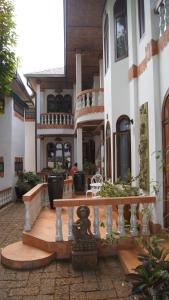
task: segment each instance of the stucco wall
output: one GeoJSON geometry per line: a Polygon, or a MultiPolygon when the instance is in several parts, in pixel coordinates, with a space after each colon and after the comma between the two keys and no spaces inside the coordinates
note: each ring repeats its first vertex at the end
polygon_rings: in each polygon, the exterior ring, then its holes
{"type": "Polygon", "coordinates": [[[35,172],[35,122],[33,121],[26,121],[25,124],[25,170],[27,171],[31,171],[35,172]]]}

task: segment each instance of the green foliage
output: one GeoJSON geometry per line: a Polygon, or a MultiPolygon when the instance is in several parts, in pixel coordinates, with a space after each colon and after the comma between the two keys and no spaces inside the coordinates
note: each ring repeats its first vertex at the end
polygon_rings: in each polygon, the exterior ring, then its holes
{"type": "Polygon", "coordinates": [[[8,0],[1,0],[0,3],[0,95],[1,97],[7,93],[9,93],[11,89],[10,88],[10,84],[14,76],[14,74],[16,70],[17,60],[15,54],[14,49],[13,49],[16,43],[15,24],[13,19],[14,15],[14,7],[12,1],[8,0]]]}
{"type": "Polygon", "coordinates": [[[160,245],[164,240],[157,237],[152,236],[149,240],[142,238],[139,241],[139,243],[145,251],[145,254],[140,254],[138,257],[141,263],[134,271],[136,273],[128,274],[127,277],[128,281],[131,281],[133,286],[132,289],[132,295],[140,295],[148,297],[147,299],[159,299],[164,295],[169,295],[169,261],[166,259],[169,254],[169,249],[162,248],[160,245]],[[156,296],[156,298],[151,298],[151,297],[156,296]]]}
{"type": "Polygon", "coordinates": [[[104,182],[99,193],[101,197],[119,197],[134,196],[138,196],[139,194],[139,188],[135,187],[130,186],[132,185],[121,184],[123,185],[115,184],[114,184],[110,182],[104,182]]]}
{"type": "Polygon", "coordinates": [[[83,169],[86,174],[89,175],[94,175],[96,172],[97,168],[95,164],[89,161],[85,160],[83,165],[83,169]]]}
{"type": "Polygon", "coordinates": [[[32,188],[37,184],[41,181],[40,180],[38,176],[32,172],[24,172],[20,174],[19,173],[18,179],[16,183],[16,187],[18,188],[20,194],[22,194],[22,195],[28,191],[32,188]]]}

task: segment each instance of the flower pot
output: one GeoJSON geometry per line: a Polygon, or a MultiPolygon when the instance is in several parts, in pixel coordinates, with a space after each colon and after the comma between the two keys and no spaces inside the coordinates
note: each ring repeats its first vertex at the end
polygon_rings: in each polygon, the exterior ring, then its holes
{"type": "Polygon", "coordinates": [[[80,171],[79,171],[75,173],[74,176],[73,180],[75,192],[84,192],[85,190],[85,176],[84,172],[80,171]]]}
{"type": "Polygon", "coordinates": [[[53,200],[56,199],[60,199],[64,196],[63,195],[64,179],[63,174],[55,174],[57,175],[52,175],[48,176],[48,192],[50,204],[50,206],[53,210],[53,200]]]}

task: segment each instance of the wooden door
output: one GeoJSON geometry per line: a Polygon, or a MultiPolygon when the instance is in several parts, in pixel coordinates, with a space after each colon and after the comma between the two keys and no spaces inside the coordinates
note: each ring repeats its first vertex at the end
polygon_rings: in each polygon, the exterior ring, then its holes
{"type": "Polygon", "coordinates": [[[169,227],[169,92],[168,94],[164,101],[163,112],[163,119],[162,123],[163,127],[163,150],[164,166],[163,173],[164,191],[164,225],[165,227],[169,227]]]}

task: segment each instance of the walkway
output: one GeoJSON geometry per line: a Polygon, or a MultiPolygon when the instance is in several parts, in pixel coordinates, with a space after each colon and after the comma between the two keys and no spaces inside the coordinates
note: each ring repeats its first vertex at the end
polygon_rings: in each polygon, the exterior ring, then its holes
{"type": "MultiPolygon", "coordinates": [[[[79,272],[73,270],[70,262],[54,262],[47,267],[41,269],[30,271],[16,271],[4,268],[0,263],[0,300],[50,300],[79,300],[86,299],[84,300],[111,299],[124,300],[135,299],[128,296],[129,292],[129,288],[124,280],[124,274],[117,258],[109,258],[100,260],[97,271],[79,272]]],[[[24,205],[21,203],[14,203],[5,208],[0,210],[0,247],[2,248],[7,245],[20,239],[22,234],[23,227],[24,205]]]]}

